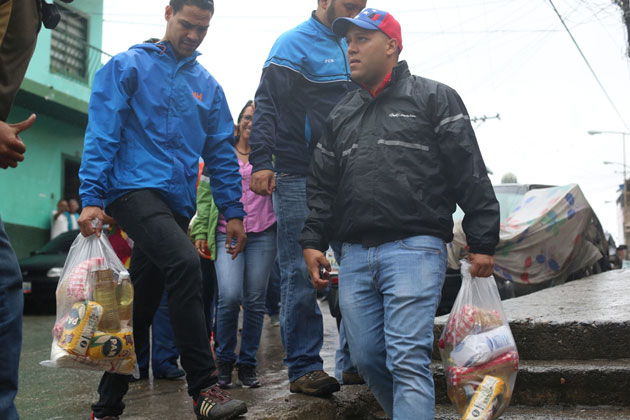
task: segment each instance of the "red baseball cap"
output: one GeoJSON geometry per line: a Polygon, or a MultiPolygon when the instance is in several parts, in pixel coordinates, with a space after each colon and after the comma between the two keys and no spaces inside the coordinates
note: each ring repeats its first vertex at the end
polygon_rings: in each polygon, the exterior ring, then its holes
{"type": "Polygon", "coordinates": [[[332,29],[335,34],[340,37],[345,37],[351,24],[367,30],[379,30],[390,38],[398,40],[399,51],[402,51],[403,46],[402,42],[401,27],[398,21],[388,12],[372,8],[366,8],[353,18],[338,18],[333,22],[332,29]]]}

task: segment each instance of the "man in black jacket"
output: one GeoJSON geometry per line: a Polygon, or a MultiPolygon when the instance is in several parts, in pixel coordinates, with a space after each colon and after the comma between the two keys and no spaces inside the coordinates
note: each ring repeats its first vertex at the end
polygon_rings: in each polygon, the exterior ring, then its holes
{"type": "Polygon", "coordinates": [[[402,46],[400,25],[389,13],[374,9],[365,9],[355,19],[341,18],[334,22],[333,31],[348,41],[348,56],[352,79],[365,88],[345,96],[328,117],[322,138],[315,148],[307,182],[307,196],[310,212],[300,239],[310,276],[316,288],[328,284],[319,274],[319,267],[331,268],[323,254],[332,238],[343,241],[339,288],[340,302],[353,361],[389,417],[393,419],[434,419],[434,389],[430,365],[433,340],[432,327],[446,268],[446,243],[452,240],[452,215],[457,202],[466,214],[463,223],[470,249],[471,275],[484,277],[492,274],[499,229],[499,208],[463,102],[454,90],[438,82],[411,75],[404,61],[397,62],[402,46]]]}

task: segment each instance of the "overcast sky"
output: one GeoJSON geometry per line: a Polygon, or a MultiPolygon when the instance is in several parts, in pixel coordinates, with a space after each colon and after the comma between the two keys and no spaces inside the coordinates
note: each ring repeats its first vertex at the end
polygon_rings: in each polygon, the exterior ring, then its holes
{"type": "MultiPolygon", "coordinates": [[[[493,171],[492,181],[497,184],[506,172],[513,172],[521,183],[558,184],[578,183],[606,229],[619,241],[615,200],[619,186],[623,183],[622,165],[604,165],[603,161],[623,162],[622,135],[589,136],[587,130],[630,131],[630,62],[626,54],[627,42],[620,9],[610,0],[552,0],[624,121],[620,118],[580,55],[548,0],[368,0],[368,6],[388,10],[402,25],[404,49],[401,58],[407,60],[412,73],[447,83],[461,94],[472,118],[500,114],[500,120],[492,119],[474,124],[486,165],[493,171]]],[[[316,0],[215,0],[216,11],[207,37],[200,49],[200,60],[224,87],[232,113],[235,117],[246,101],[254,96],[263,64],[274,41],[280,34],[307,19],[316,4],[316,0]]],[[[165,27],[163,15],[167,0],[106,0],[103,50],[114,55],[149,37],[162,37],[165,27]]]]}

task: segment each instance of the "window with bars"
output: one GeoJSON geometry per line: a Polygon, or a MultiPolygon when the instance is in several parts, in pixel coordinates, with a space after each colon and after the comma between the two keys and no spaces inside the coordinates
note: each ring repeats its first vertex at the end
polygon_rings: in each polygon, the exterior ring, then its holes
{"type": "Polygon", "coordinates": [[[88,18],[68,8],[62,6],[57,3],[61,13],[61,20],[57,27],[52,31],[51,46],[50,68],[51,72],[61,73],[80,80],[87,81],[88,71],[88,18]]]}

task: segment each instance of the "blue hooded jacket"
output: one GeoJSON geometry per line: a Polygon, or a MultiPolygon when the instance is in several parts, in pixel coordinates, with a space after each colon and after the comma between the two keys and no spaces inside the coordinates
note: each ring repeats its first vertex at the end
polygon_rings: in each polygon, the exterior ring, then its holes
{"type": "Polygon", "coordinates": [[[310,19],[280,36],[275,43],[264,66],[260,83],[255,98],[256,105],[249,142],[252,149],[250,160],[254,172],[262,170],[274,170],[271,157],[275,154],[275,171],[301,175],[307,174],[313,148],[322,135],[324,122],[331,110],[345,94],[359,87],[350,80],[350,72],[346,55],[347,45],[345,40],[338,37],[315,17],[314,12],[310,19]]]}
{"type": "Polygon", "coordinates": [[[241,202],[241,179],[238,162],[233,148],[233,121],[222,88],[204,67],[196,61],[198,53],[178,61],[169,43],[139,44],[115,56],[96,73],[89,108],[89,117],[80,172],[80,194],[83,206],[105,207],[128,192],[144,189],[157,189],[175,213],[191,218],[196,208],[195,182],[198,172],[199,155],[203,158],[210,173],[214,202],[227,219],[243,218],[245,214],[241,202]]]}

